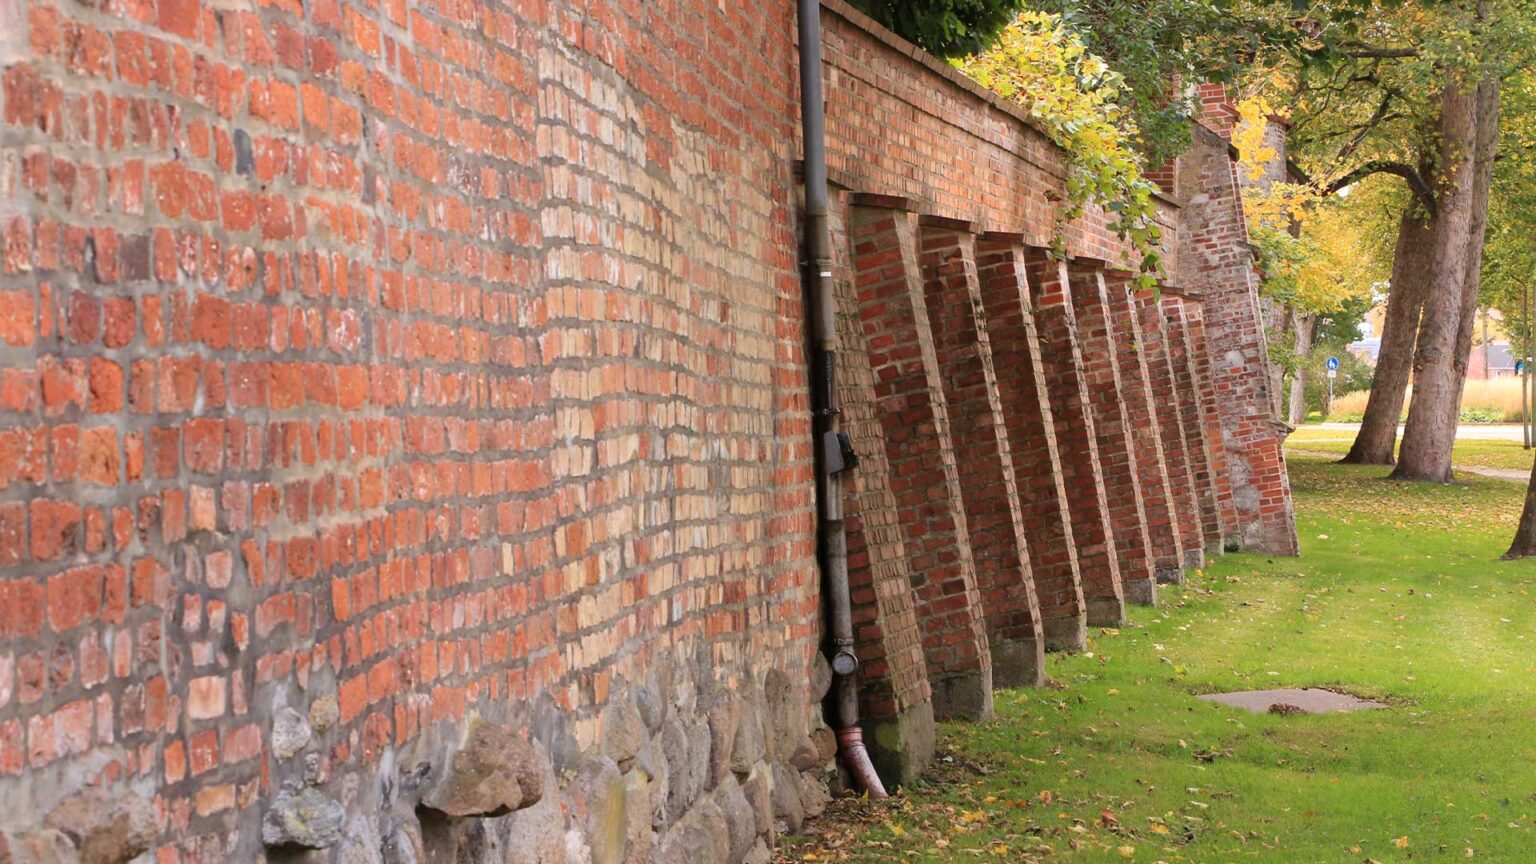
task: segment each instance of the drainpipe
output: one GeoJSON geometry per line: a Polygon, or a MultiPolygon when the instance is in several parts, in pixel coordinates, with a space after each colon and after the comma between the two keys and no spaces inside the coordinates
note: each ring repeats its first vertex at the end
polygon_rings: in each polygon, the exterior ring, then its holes
{"type": "Polygon", "coordinates": [[[840,472],[852,466],[854,459],[841,434],[835,382],[836,339],[831,244],[828,222],[828,190],[825,153],[825,120],[822,87],[822,49],[820,0],[797,0],[804,162],[805,214],[813,377],[811,382],[818,500],[818,532],[824,587],[832,637],[831,656],[839,757],[856,785],[874,799],[888,797],[863,742],[858,712],[857,669],[852,623],[845,526],[843,522],[840,472]]]}

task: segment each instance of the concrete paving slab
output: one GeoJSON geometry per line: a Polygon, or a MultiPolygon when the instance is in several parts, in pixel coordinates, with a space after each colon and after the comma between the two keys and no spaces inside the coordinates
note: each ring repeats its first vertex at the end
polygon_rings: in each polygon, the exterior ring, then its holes
{"type": "Polygon", "coordinates": [[[1385,703],[1368,700],[1321,688],[1282,688],[1278,689],[1206,694],[1197,696],[1201,700],[1220,703],[1244,709],[1254,713],[1328,713],[1375,709],[1388,707],[1385,703]]]}

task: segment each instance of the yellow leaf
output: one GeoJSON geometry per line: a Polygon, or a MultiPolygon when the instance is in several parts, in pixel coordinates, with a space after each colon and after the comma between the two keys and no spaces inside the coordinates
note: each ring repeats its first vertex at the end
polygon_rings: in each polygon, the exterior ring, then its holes
{"type": "Polygon", "coordinates": [[[1116,851],[1120,857],[1128,859],[1134,857],[1136,851],[1134,846],[1127,845],[1118,847],[1116,851]]]}
{"type": "Polygon", "coordinates": [[[1393,842],[1396,847],[1400,849],[1408,848],[1409,844],[1409,840],[1408,837],[1404,836],[1395,839],[1393,842]]]}

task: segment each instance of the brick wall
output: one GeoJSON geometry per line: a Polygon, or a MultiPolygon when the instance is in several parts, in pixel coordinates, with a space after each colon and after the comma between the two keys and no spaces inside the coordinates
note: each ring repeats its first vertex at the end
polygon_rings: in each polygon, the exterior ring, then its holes
{"type": "Polygon", "coordinates": [[[4,827],[36,831],[62,796],[98,783],[147,818],[157,861],[254,861],[263,857],[261,822],[299,793],[343,807],[345,826],[322,840],[344,859],[402,841],[438,849],[524,837],[514,861],[573,843],[642,857],[703,821],[738,858],[759,839],[746,807],[785,766],[819,719],[812,673],[819,623],[800,282],[795,263],[793,10],[687,1],[662,13],[625,2],[414,5],[397,2],[81,4],[33,0],[10,4],[0,43],[0,304],[5,310],[0,459],[0,793],[10,805],[4,827]],[[500,820],[419,824],[401,778],[438,775],[477,715],[535,742],[539,760],[562,777],[538,807],[500,820]],[[611,815],[602,784],[619,784],[635,817],[616,833],[590,829],[611,815]],[[675,783],[632,768],[639,749],[652,767],[669,751],[675,783]],[[301,748],[275,743],[279,720],[305,732],[301,748]]]}
{"type": "MultiPolygon", "coordinates": [[[[1017,104],[1005,101],[961,75],[946,63],[921,52],[839,0],[825,0],[823,14],[829,174],[835,183],[853,190],[897,196],[912,202],[918,212],[976,223],[981,229],[1020,233],[1027,244],[1046,249],[1053,245],[1068,167],[1064,155],[1017,104]]],[[[1107,229],[1108,219],[1100,209],[1091,206],[1083,217],[1066,225],[1065,244],[1071,254],[1107,261],[1125,261],[1129,246],[1107,229]]],[[[1160,199],[1160,218],[1169,255],[1177,256],[1178,212],[1172,201],[1160,199]]]]}
{"type": "Polygon", "coordinates": [[[1218,554],[1225,549],[1225,533],[1216,485],[1214,459],[1203,416],[1203,380],[1190,347],[1190,334],[1186,305],[1200,302],[1172,293],[1164,293],[1160,300],[1166,345],[1178,401],[1177,415],[1182,428],[1205,548],[1208,552],[1218,554]]]}
{"type": "Polygon", "coordinates": [[[1134,448],[1146,521],[1145,525],[1158,582],[1176,582],[1181,580],[1184,566],[1184,551],[1166,459],[1167,455],[1156,410],[1146,347],[1129,280],[1122,273],[1106,277],[1106,294],[1124,390],[1124,410],[1132,428],[1131,443],[1134,448]]]}
{"type": "MultiPolygon", "coordinates": [[[[843,490],[856,651],[860,662],[861,717],[870,733],[866,740],[882,777],[905,783],[916,779],[932,759],[933,706],[912,588],[912,575],[895,498],[891,491],[892,477],[875,395],[875,383],[859,311],[859,301],[853,282],[852,250],[848,242],[833,243],[837,297],[838,377],[843,429],[848,433],[860,461],[858,470],[847,472],[843,490]]],[[[837,195],[831,211],[832,232],[836,237],[847,238],[847,196],[837,195]]]]}
{"type": "Polygon", "coordinates": [[[1232,492],[1235,536],[1242,546],[1274,554],[1295,555],[1298,550],[1287,475],[1281,448],[1287,428],[1278,418],[1278,397],[1268,370],[1266,331],[1241,203],[1237,168],[1224,139],[1197,123],[1192,148],[1180,159],[1179,189],[1189,202],[1182,211],[1184,255],[1174,276],[1178,285],[1203,296],[1203,321],[1211,373],[1205,386],[1215,393],[1232,492]],[[1195,198],[1184,194],[1199,190],[1195,198]]]}
{"type": "Polygon", "coordinates": [[[1153,409],[1164,451],[1164,460],[1168,477],[1172,509],[1186,568],[1197,569],[1204,566],[1204,539],[1194,480],[1194,462],[1180,417],[1182,406],[1169,347],[1169,340],[1158,299],[1149,292],[1139,292],[1133,299],[1141,325],[1140,343],[1146,362],[1153,409]]]}
{"type": "Polygon", "coordinates": [[[1232,488],[1232,477],[1227,460],[1227,449],[1224,445],[1218,394],[1215,387],[1204,323],[1204,302],[1187,302],[1181,305],[1189,337],[1188,344],[1193,367],[1199,382],[1198,388],[1200,419],[1204,432],[1211,469],[1213,489],[1223,537],[1223,546],[1226,551],[1235,551],[1238,519],[1232,488]]]}
{"type": "MultiPolygon", "coordinates": [[[[260,861],[313,845],[317,860],[741,860],[766,856],[777,823],[795,827],[824,804],[833,748],[818,705],[825,689],[799,241],[793,8],[689,1],[662,10],[606,0],[412,6],[398,2],[81,4],[8,0],[0,47],[0,756],[0,843],[84,842],[107,822],[132,825],[132,844],[161,862],[260,861]],[[454,797],[454,779],[483,759],[515,781],[491,798],[454,797]]],[[[834,220],[845,424],[863,461],[844,479],[866,727],[883,772],[907,782],[932,758],[932,714],[987,715],[993,681],[1038,678],[1039,648],[1081,646],[1084,621],[1118,622],[1127,585],[1145,584],[1143,540],[1154,563],[1181,553],[1158,439],[1117,435],[1098,388],[1120,377],[1122,427],[1158,429],[1122,284],[1109,283],[1106,314],[1057,275],[1034,280],[1051,302],[1032,303],[1024,256],[1052,244],[1066,163],[1025,116],[834,0],[826,0],[828,148],[840,205],[834,220]],[[1142,509],[1115,508],[1103,480],[1134,465],[1142,509]],[[1078,342],[1113,333],[1113,365],[1085,364],[1078,342]]],[[[1229,158],[1208,145],[1177,166],[1200,206],[1161,200],[1171,271],[1206,299],[1186,316],[1202,413],[1218,510],[1248,545],[1282,552],[1290,505],[1277,438],[1258,406],[1269,397],[1229,158]]],[[[1123,265],[1126,249],[1095,210],[1066,228],[1071,257],[1123,265]]]]}
{"type": "Polygon", "coordinates": [[[1044,681],[1044,646],[1039,608],[1030,571],[1023,515],[980,289],[975,235],[968,224],[931,219],[922,224],[920,236],[928,315],[951,418],[951,432],[962,449],[957,468],[992,661],[994,683],[1000,686],[1034,685],[1044,681]]]}

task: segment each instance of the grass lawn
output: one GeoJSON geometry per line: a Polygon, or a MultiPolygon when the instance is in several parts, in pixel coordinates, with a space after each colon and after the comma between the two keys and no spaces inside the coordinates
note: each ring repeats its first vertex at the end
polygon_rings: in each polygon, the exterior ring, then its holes
{"type": "Polygon", "coordinates": [[[1093,632],[1087,653],[1050,658],[1051,688],[999,691],[994,722],[943,725],[941,761],[932,779],[882,804],[845,799],[813,826],[820,835],[788,839],[780,848],[781,860],[860,861],[1287,862],[1536,861],[1536,563],[1501,563],[1524,491],[1518,484],[1474,478],[1464,485],[1433,487],[1385,482],[1385,470],[1292,459],[1292,477],[1304,554],[1300,559],[1226,555],[1183,587],[1164,591],[1157,609],[1136,608],[1124,630],[1093,632]],[[1332,715],[1256,715],[1194,699],[1198,692],[1321,685],[1390,702],[1389,709],[1332,715]]]}
{"type": "MultiPolygon", "coordinates": [[[[1520,440],[1457,439],[1454,446],[1453,463],[1459,465],[1511,469],[1529,472],[1533,461],[1533,451],[1524,450],[1520,440]]],[[[1288,450],[1335,453],[1341,456],[1347,453],[1354,440],[1354,432],[1349,430],[1308,427],[1300,427],[1286,439],[1285,445],[1288,450]]]]}

